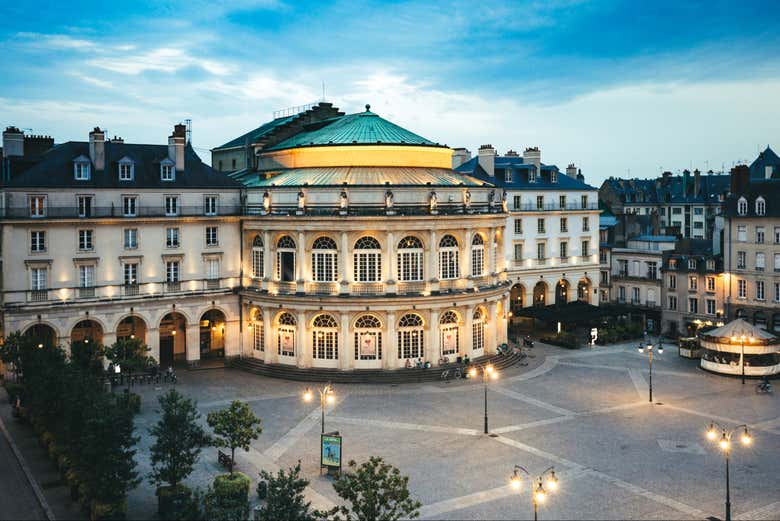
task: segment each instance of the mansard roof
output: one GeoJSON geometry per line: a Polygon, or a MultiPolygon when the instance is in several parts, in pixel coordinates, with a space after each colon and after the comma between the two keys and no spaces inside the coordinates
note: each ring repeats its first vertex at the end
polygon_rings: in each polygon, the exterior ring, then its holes
{"type": "Polygon", "coordinates": [[[558,170],[557,166],[541,164],[535,182],[529,182],[529,173],[536,168],[534,164],[524,162],[522,157],[516,156],[495,156],[494,163],[495,176],[491,176],[479,165],[478,156],[470,159],[455,169],[456,171],[509,190],[544,190],[548,189],[565,190],[597,190],[595,188],[578,179],[569,176],[558,170]],[[557,172],[557,182],[552,182],[551,175],[553,171],[557,172]],[[511,181],[507,180],[506,173],[508,169],[512,173],[511,181]]]}
{"type": "Polygon", "coordinates": [[[687,180],[685,175],[659,177],[655,179],[628,179],[612,178],[608,179],[603,183],[610,189],[625,203],[632,204],[678,204],[691,203],[710,204],[719,202],[719,196],[729,191],[730,175],[712,174],[701,174],[699,191],[694,194],[695,184],[695,175],[688,175],[687,180]]]}

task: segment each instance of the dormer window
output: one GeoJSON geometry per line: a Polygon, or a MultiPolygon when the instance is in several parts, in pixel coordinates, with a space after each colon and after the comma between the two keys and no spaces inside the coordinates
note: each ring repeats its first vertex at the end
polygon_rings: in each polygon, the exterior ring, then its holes
{"type": "Polygon", "coordinates": [[[161,181],[175,181],[175,164],[168,159],[161,162],[161,181]]]}
{"type": "Polygon", "coordinates": [[[134,178],[134,163],[130,158],[125,157],[119,161],[118,168],[119,181],[132,181],[134,178]]]}
{"type": "Polygon", "coordinates": [[[696,270],[697,268],[697,263],[695,259],[689,259],[688,262],[688,269],[691,270],[696,270]]]}
{"type": "Polygon", "coordinates": [[[738,215],[742,216],[746,215],[748,210],[748,205],[747,200],[743,197],[741,197],[738,201],[737,209],[738,215]]]}
{"type": "Polygon", "coordinates": [[[74,160],[74,180],[90,180],[90,168],[91,164],[89,158],[82,155],[74,160]]]}
{"type": "Polygon", "coordinates": [[[557,183],[558,181],[558,173],[556,170],[552,170],[550,173],[550,179],[551,183],[557,183]]]}
{"type": "Polygon", "coordinates": [[[533,168],[529,170],[529,183],[536,183],[536,172],[533,168]]]}
{"type": "Polygon", "coordinates": [[[512,170],[508,168],[505,171],[505,182],[507,183],[511,183],[512,181],[512,170]]]}
{"type": "Polygon", "coordinates": [[[755,209],[756,215],[760,216],[764,216],[766,211],[766,203],[764,198],[760,196],[756,199],[755,205],[755,209]]]}

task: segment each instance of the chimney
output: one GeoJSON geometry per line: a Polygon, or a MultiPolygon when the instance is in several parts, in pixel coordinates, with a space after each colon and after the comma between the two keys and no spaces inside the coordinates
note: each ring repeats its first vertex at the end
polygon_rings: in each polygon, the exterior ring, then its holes
{"type": "Polygon", "coordinates": [[[515,151],[511,149],[506,152],[505,157],[519,157],[519,154],[515,151]]]}
{"type": "Polygon", "coordinates": [[[24,133],[19,129],[9,125],[2,134],[3,144],[3,157],[20,156],[24,156],[24,133]]]}
{"type": "Polygon", "coordinates": [[[487,173],[491,177],[495,177],[495,150],[492,145],[488,144],[486,145],[481,145],[478,152],[478,163],[487,173]]]}
{"type": "Polygon", "coordinates": [[[585,179],[583,174],[582,173],[581,169],[578,169],[578,173],[577,174],[576,179],[581,182],[584,182],[585,179]]]}
{"type": "Polygon", "coordinates": [[[695,168],[694,173],[694,191],[693,195],[698,196],[700,191],[701,181],[701,174],[699,170],[695,168]]]}
{"type": "Polygon", "coordinates": [[[529,147],[524,150],[523,156],[523,162],[526,164],[535,164],[538,175],[541,171],[540,169],[541,165],[541,153],[539,147],[529,147]]]}
{"type": "Polygon", "coordinates": [[[672,172],[668,171],[664,171],[662,174],[662,183],[665,187],[669,182],[672,176],[672,172]]]}
{"type": "Polygon", "coordinates": [[[123,138],[115,136],[110,140],[110,144],[111,143],[123,144],[124,142],[123,138]]]}
{"type": "Polygon", "coordinates": [[[766,165],[765,168],[765,179],[771,179],[772,177],[773,170],[773,166],[769,165],[766,165]]]}
{"type": "Polygon", "coordinates": [[[567,167],[566,170],[566,174],[568,177],[575,178],[577,177],[577,169],[574,163],[570,163],[567,167]]]}
{"type": "Polygon", "coordinates": [[[456,148],[453,150],[452,161],[452,167],[454,170],[471,159],[471,153],[465,148],[456,148]]]}
{"type": "Polygon", "coordinates": [[[89,134],[89,156],[96,171],[103,171],[105,167],[105,134],[99,127],[95,127],[89,134]]]}
{"type": "Polygon", "coordinates": [[[174,130],[168,141],[168,155],[170,160],[175,162],[175,168],[178,173],[184,171],[184,152],[186,137],[186,126],[180,123],[174,126],[174,130]]]}
{"type": "Polygon", "coordinates": [[[682,184],[682,192],[683,196],[687,196],[688,194],[688,189],[690,185],[690,171],[686,169],[683,171],[682,184]]]}
{"type": "Polygon", "coordinates": [[[36,135],[24,136],[24,155],[27,157],[36,157],[40,156],[52,148],[54,144],[54,139],[50,136],[36,135]]]}
{"type": "Polygon", "coordinates": [[[733,194],[740,194],[748,187],[750,172],[748,165],[738,165],[730,170],[730,192],[733,194]]]}

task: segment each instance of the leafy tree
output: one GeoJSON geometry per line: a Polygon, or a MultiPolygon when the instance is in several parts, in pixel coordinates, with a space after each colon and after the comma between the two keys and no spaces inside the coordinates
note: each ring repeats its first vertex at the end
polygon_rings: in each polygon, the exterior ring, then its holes
{"type": "Polygon", "coordinates": [[[25,344],[31,344],[33,340],[28,337],[24,336],[18,331],[17,331],[10,334],[0,346],[0,360],[5,364],[11,364],[17,379],[22,366],[21,355],[25,344]]]}
{"type": "Polygon", "coordinates": [[[250,505],[246,497],[226,495],[217,490],[213,486],[209,488],[204,497],[204,510],[205,518],[211,521],[247,521],[249,518],[250,505]]]}
{"type": "Polygon", "coordinates": [[[344,505],[335,507],[330,513],[335,521],[343,520],[354,521],[395,521],[401,519],[413,519],[419,517],[420,502],[412,498],[408,489],[409,477],[401,475],[399,470],[393,466],[384,462],[381,457],[372,457],[358,467],[354,459],[348,463],[349,470],[343,473],[334,483],[334,488],[339,496],[350,504],[350,507],[344,505]]]}
{"type": "Polygon", "coordinates": [[[268,483],[267,503],[258,513],[256,519],[262,521],[313,521],[317,518],[315,513],[310,510],[311,502],[307,502],[303,493],[310,482],[300,476],[301,465],[299,460],[295,467],[291,467],[286,473],[284,469],[279,470],[276,476],[264,470],[260,472],[260,477],[268,483]]]}
{"type": "Polygon", "coordinates": [[[157,439],[151,448],[152,472],[150,476],[150,481],[158,486],[162,483],[167,483],[172,487],[179,485],[192,471],[202,449],[210,444],[210,439],[198,422],[201,416],[194,401],[183,396],[175,389],[171,389],[159,398],[162,416],[156,425],[148,431],[157,439]]]}
{"type": "Polygon", "coordinates": [[[138,338],[123,338],[118,340],[113,344],[105,349],[105,355],[108,360],[116,365],[119,364],[123,370],[134,371],[140,371],[145,369],[150,365],[156,363],[153,357],[147,356],[151,349],[138,338]]]}
{"type": "Polygon", "coordinates": [[[92,342],[86,343],[81,341],[71,343],[71,353],[70,358],[72,363],[79,368],[95,375],[102,375],[103,371],[103,361],[104,347],[96,342],[92,342]]]}
{"type": "Polygon", "coordinates": [[[241,448],[248,452],[251,441],[257,439],[262,430],[260,418],[256,416],[247,403],[235,400],[225,409],[208,413],[207,422],[217,436],[214,440],[216,446],[231,448],[230,472],[232,476],[235,460],[235,448],[241,448]]]}

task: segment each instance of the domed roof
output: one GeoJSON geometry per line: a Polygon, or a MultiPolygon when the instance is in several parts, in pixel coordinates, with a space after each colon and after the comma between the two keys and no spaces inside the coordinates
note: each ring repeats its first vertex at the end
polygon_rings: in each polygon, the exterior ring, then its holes
{"type": "Polygon", "coordinates": [[[305,130],[267,149],[271,151],[300,147],[344,145],[404,145],[444,147],[403,128],[385,119],[370,111],[370,105],[366,105],[366,111],[358,113],[337,117],[315,124],[311,130],[305,130]]]}

